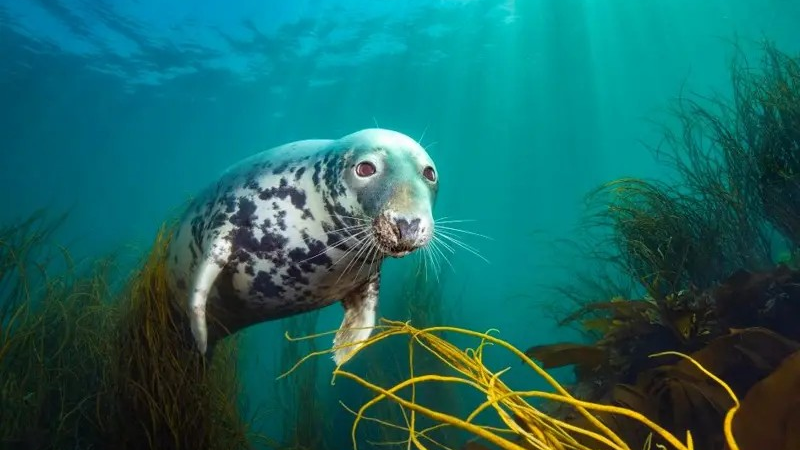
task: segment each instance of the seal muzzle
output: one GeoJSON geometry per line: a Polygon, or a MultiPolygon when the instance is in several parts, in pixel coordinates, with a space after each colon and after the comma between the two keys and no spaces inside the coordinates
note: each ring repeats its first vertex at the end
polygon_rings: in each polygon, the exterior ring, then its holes
{"type": "Polygon", "coordinates": [[[428,243],[429,238],[426,229],[421,218],[408,218],[387,212],[377,216],[373,222],[373,231],[379,248],[385,253],[394,257],[401,257],[428,243]]]}

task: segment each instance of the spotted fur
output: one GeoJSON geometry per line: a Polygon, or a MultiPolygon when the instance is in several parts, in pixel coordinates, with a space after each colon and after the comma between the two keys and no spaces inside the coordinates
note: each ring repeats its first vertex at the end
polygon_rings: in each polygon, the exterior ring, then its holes
{"type": "MultiPolygon", "coordinates": [[[[402,221],[416,233],[413,247],[424,245],[432,233],[433,222],[431,213],[439,184],[420,177],[421,169],[434,166],[427,153],[412,138],[390,130],[372,129],[357,132],[337,140],[304,140],[282,145],[255,155],[228,169],[215,184],[207,188],[188,208],[174,237],[169,254],[169,281],[177,297],[185,305],[197,347],[203,353],[218,340],[249,326],[321,308],[341,300],[345,310],[345,318],[333,343],[346,347],[335,352],[334,360],[340,365],[358,341],[368,338],[370,331],[353,329],[374,326],[378,297],[381,262],[386,254],[359,252],[352,248],[359,243],[352,230],[360,224],[374,224],[375,232],[386,232],[388,220],[402,221]],[[354,167],[365,159],[379,167],[379,177],[368,182],[357,178],[354,167]]],[[[375,241],[384,244],[385,239],[378,236],[375,241]]]]}

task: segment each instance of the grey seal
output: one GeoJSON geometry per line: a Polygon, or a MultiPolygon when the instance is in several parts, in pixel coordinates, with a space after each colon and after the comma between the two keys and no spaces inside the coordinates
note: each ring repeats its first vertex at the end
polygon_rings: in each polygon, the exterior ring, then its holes
{"type": "Polygon", "coordinates": [[[387,257],[402,257],[429,244],[434,234],[433,210],[439,186],[438,170],[428,153],[416,140],[400,132],[378,128],[361,130],[338,139],[311,139],[288,143],[256,154],[233,165],[191,202],[179,221],[168,251],[167,272],[168,285],[188,317],[195,346],[204,355],[217,341],[254,324],[319,309],[340,301],[344,308],[344,318],[334,338],[334,362],[340,365],[370,334],[375,323],[382,263],[387,257]]]}

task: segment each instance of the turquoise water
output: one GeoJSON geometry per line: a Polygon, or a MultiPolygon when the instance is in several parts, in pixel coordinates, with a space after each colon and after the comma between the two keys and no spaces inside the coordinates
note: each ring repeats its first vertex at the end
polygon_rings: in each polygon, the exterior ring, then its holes
{"type": "MultiPolygon", "coordinates": [[[[732,40],[738,37],[745,45],[766,37],[787,53],[800,52],[800,3],[788,0],[642,1],[538,0],[221,2],[58,0],[0,0],[0,143],[0,192],[4,192],[0,222],[10,222],[37,208],[73,209],[62,236],[79,255],[91,256],[121,248],[132,262],[149,246],[158,227],[227,166],[255,152],[296,139],[339,137],[359,129],[376,126],[398,130],[421,140],[437,163],[442,182],[435,216],[470,220],[463,228],[492,238],[464,237],[489,263],[461,249],[449,258],[453,266],[444,289],[449,323],[475,329],[498,328],[504,338],[521,347],[564,339],[566,331],[555,327],[534,300],[564,301],[541,286],[569,278],[573,269],[590,263],[553,250],[553,240],[571,236],[584,212],[583,196],[598,185],[620,176],[661,177],[665,171],[642,143],[657,143],[668,103],[682,90],[728,93],[732,40]]],[[[249,330],[245,378],[252,403],[270,398],[280,323],[267,323],[249,330]]],[[[390,299],[415,259],[389,262],[383,288],[390,299]]],[[[316,328],[321,331],[338,327],[342,310],[336,305],[323,311],[316,328]]],[[[512,371],[510,380],[528,380],[512,371]]]]}

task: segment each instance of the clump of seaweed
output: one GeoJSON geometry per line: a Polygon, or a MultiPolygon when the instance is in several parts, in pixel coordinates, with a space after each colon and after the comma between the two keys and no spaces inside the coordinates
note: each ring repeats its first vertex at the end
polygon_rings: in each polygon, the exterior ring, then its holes
{"type": "MultiPolygon", "coordinates": [[[[725,391],[682,361],[654,360],[648,355],[669,351],[683,352],[730,382],[735,395],[746,400],[748,414],[736,420],[737,437],[753,445],[765,436],[750,419],[761,416],[800,426],[800,419],[787,412],[775,389],[786,389],[786,396],[796,395],[796,389],[785,378],[791,369],[800,340],[800,292],[796,288],[799,226],[798,182],[800,175],[800,60],[780,52],[773,44],[766,42],[762,70],[753,70],[740,52],[732,67],[733,101],[716,98],[680,98],[674,112],[680,123],[678,130],[665,129],[665,144],[658,149],[679,176],[674,183],[621,178],[595,192],[606,194],[591,224],[611,233],[610,252],[602,257],[639,284],[638,297],[585,297],[583,303],[560,320],[563,325],[580,324],[588,343],[565,342],[531,347],[526,353],[547,368],[574,365],[577,382],[572,391],[582,399],[633,408],[678,435],[693,427],[697,444],[710,449],[725,449],[724,419],[731,402],[725,391]],[[773,246],[784,241],[789,257],[775,258],[773,246]],[[756,401],[753,392],[768,392],[772,401],[756,401]]],[[[662,443],[647,428],[630,421],[617,420],[608,425],[631,443],[662,443]]],[[[772,435],[773,448],[797,448],[800,443],[788,427],[772,435]]],[[[583,419],[561,407],[559,418],[581,425],[583,419]]]]}
{"type": "Polygon", "coordinates": [[[81,274],[65,249],[50,245],[50,239],[66,217],[50,218],[40,210],[20,223],[0,229],[0,367],[0,447],[25,449],[52,448],[78,448],[99,443],[95,404],[104,388],[102,373],[110,347],[107,336],[112,327],[114,312],[107,302],[110,296],[107,281],[112,262],[101,260],[81,274]],[[65,267],[61,272],[51,273],[58,265],[65,267]]]}
{"type": "Polygon", "coordinates": [[[134,276],[120,303],[120,319],[115,328],[114,345],[107,381],[111,398],[109,416],[115,419],[103,425],[112,432],[114,448],[149,448],[194,449],[200,448],[249,449],[248,430],[238,411],[239,385],[235,370],[237,359],[235,339],[227,340],[215,349],[212,364],[192,348],[187,326],[167,287],[166,258],[171,234],[166,228],[162,228],[145,263],[134,276]]]}
{"type": "Polygon", "coordinates": [[[627,178],[614,181],[603,186],[595,195],[603,201],[602,209],[594,218],[596,225],[613,230],[611,245],[619,253],[615,260],[622,270],[639,282],[647,294],[656,299],[689,287],[708,287],[741,267],[759,267],[769,259],[769,247],[764,244],[751,221],[730,221],[729,216],[733,214],[723,202],[712,195],[699,195],[684,192],[663,182],[627,178]]]}
{"type": "MultiPolygon", "coordinates": [[[[405,448],[426,449],[430,445],[449,448],[432,437],[432,431],[447,428],[463,430],[476,437],[466,447],[474,450],[492,448],[520,450],[604,449],[629,450],[642,448],[627,442],[606,424],[613,417],[622,417],[635,421],[650,430],[649,443],[655,436],[664,441],[664,448],[690,450],[695,448],[691,432],[678,437],[635,410],[584,401],[574,397],[549,374],[521,351],[505,341],[490,334],[451,327],[415,328],[407,322],[383,320],[376,332],[353,355],[393,336],[408,337],[408,357],[411,367],[408,378],[391,386],[383,387],[337,366],[333,377],[345,377],[378,394],[356,411],[352,432],[353,448],[358,448],[357,431],[361,421],[370,421],[405,432],[405,448]],[[550,384],[555,392],[512,390],[500,377],[511,368],[494,371],[485,366],[483,360],[484,352],[494,345],[521,359],[527,367],[550,384]],[[425,385],[450,385],[465,386],[477,391],[487,399],[462,418],[443,412],[437,405],[424,402],[417,389],[425,385]],[[544,399],[569,405],[587,423],[576,425],[546,414],[531,404],[530,399],[544,399]],[[434,357],[453,370],[453,376],[439,373],[420,374],[414,370],[415,348],[434,357]],[[369,410],[385,400],[398,405],[402,408],[403,423],[392,423],[367,415],[369,410]],[[446,332],[478,339],[476,348],[460,349],[436,334],[446,332]],[[477,418],[493,411],[496,423],[487,423],[477,418]],[[422,426],[419,419],[425,417],[436,423],[427,427],[422,426]]],[[[728,407],[724,421],[726,440],[731,449],[738,449],[732,431],[732,426],[740,401],[726,384],[691,358],[678,353],[672,353],[722,389],[728,396],[728,407]]],[[[300,360],[289,372],[294,370],[309,359],[336,349],[309,354],[300,360]]]]}
{"type": "Polygon", "coordinates": [[[249,448],[249,431],[237,408],[239,388],[236,372],[235,339],[220,346],[211,365],[188,349],[185,329],[172,307],[172,299],[166,287],[164,272],[165,250],[171,234],[163,228],[143,266],[133,274],[122,293],[114,293],[109,287],[114,279],[113,258],[100,259],[87,269],[74,265],[66,249],[50,244],[51,236],[65,218],[50,219],[42,212],[19,224],[0,229],[0,433],[0,447],[17,449],[133,448],[138,449],[218,449],[249,448]]]}

